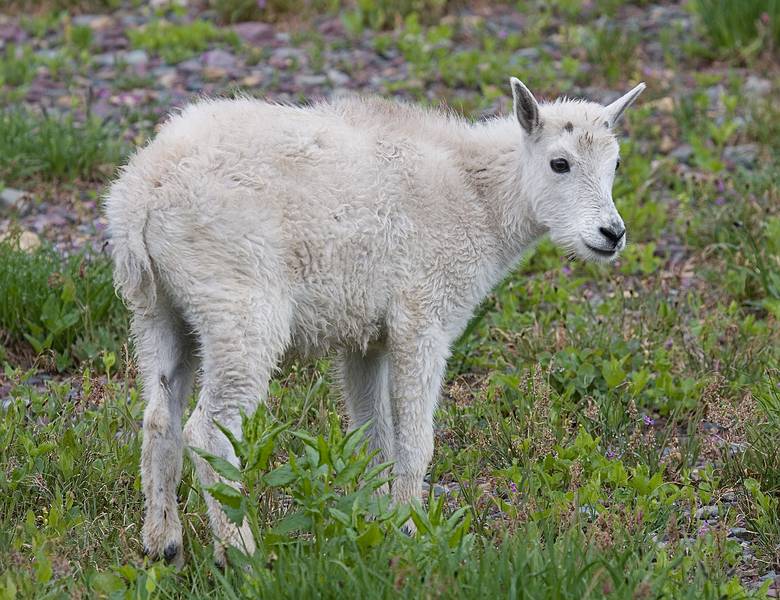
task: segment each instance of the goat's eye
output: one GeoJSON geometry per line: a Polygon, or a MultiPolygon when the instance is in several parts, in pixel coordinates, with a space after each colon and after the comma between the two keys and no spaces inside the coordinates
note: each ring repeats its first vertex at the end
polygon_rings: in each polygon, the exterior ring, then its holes
{"type": "Polygon", "coordinates": [[[570,171],[570,167],[569,163],[566,159],[558,158],[551,160],[550,165],[553,171],[557,173],[566,173],[570,171]]]}
{"type": "Polygon", "coordinates": [[[621,162],[620,158],[618,158],[616,163],[615,170],[616,171],[620,168],[621,162]]]}

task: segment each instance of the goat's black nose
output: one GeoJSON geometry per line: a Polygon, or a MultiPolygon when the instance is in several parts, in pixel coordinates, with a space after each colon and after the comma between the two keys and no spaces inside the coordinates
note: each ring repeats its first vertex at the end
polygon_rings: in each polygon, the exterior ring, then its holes
{"type": "Polygon", "coordinates": [[[611,228],[600,227],[599,230],[602,235],[610,241],[613,247],[616,247],[625,234],[625,227],[618,230],[611,228]]]}

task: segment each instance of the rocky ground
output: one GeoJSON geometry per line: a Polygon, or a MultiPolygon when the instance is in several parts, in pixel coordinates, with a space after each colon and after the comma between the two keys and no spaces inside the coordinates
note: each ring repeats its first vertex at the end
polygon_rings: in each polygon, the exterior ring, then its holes
{"type": "MultiPolygon", "coordinates": [[[[408,100],[425,100],[435,105],[450,98],[450,106],[477,106],[468,116],[478,118],[506,112],[510,101],[504,80],[494,99],[487,101],[471,86],[449,86],[434,76],[420,82],[417,70],[395,46],[377,51],[377,38],[403,38],[403,33],[365,29],[358,34],[348,32],[340,15],[309,15],[304,22],[283,19],[278,23],[244,22],[223,28],[235,34],[230,43],[208,43],[208,48],[180,61],[167,60],[159,53],[133,47],[127,34],[160,19],[165,12],[126,6],[106,14],[76,14],[66,19],[64,27],[87,28],[92,32],[88,52],[63,57],[63,24],[55,21],[37,32],[18,15],[0,15],[0,36],[6,47],[29,47],[41,62],[18,101],[38,110],[74,112],[115,123],[130,147],[144,143],[169,113],[201,97],[242,93],[284,103],[299,103],[351,93],[395,95],[408,100]],[[45,65],[45,61],[57,60],[57,69],[45,65]]],[[[641,6],[622,6],[617,16],[626,29],[640,29],[642,39],[632,59],[637,66],[634,76],[649,81],[648,101],[656,107],[660,123],[703,75],[712,82],[705,88],[714,119],[722,118],[721,96],[729,78],[741,78],[746,95],[765,98],[772,92],[772,69],[768,74],[722,62],[700,64],[687,58],[681,45],[662,45],[662,31],[681,38],[694,35],[694,17],[684,4],[671,2],[641,6]]],[[[5,188],[0,194],[6,213],[14,212],[13,222],[67,250],[91,243],[100,246],[105,239],[105,221],[97,209],[103,185],[86,182],[73,186],[29,189],[5,188]]],[[[606,82],[581,48],[574,47],[560,31],[567,19],[551,14],[542,44],[517,48],[512,56],[532,66],[542,53],[556,67],[565,55],[579,58],[577,79],[556,90],[555,81],[534,90],[548,98],[563,93],[605,102],[616,97],[628,83],[606,82]]],[[[499,3],[464,9],[443,19],[458,26],[458,34],[445,42],[446,51],[453,54],[473,49],[482,35],[502,39],[523,29],[532,17],[499,3]]],[[[662,137],[659,150],[678,162],[683,173],[694,151],[672,131],[662,137]]],[[[758,159],[758,146],[750,143],[726,146],[723,157],[726,162],[748,166],[758,159]]],[[[174,21],[214,20],[214,12],[194,5],[170,15],[174,21]]],[[[583,2],[583,19],[594,18],[595,4],[583,2]]],[[[0,231],[9,227],[10,219],[0,220],[0,231]]],[[[511,63],[504,68],[507,76],[513,71],[511,63]]]]}

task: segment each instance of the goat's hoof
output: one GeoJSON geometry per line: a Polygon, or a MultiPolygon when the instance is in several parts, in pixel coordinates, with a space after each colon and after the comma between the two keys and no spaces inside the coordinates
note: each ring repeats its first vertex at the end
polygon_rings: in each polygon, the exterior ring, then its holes
{"type": "Polygon", "coordinates": [[[163,552],[163,557],[168,564],[173,563],[179,554],[181,550],[180,546],[175,542],[167,545],[163,552]]]}
{"type": "Polygon", "coordinates": [[[146,545],[144,545],[143,554],[153,560],[163,560],[168,564],[181,568],[184,564],[183,550],[181,544],[176,542],[171,542],[165,546],[161,554],[159,551],[153,551],[146,545]]]}

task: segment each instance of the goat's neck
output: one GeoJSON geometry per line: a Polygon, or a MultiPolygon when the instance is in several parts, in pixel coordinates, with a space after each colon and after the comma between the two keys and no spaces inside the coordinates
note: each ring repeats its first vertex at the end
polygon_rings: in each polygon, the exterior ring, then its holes
{"type": "Polygon", "coordinates": [[[521,133],[515,123],[508,120],[499,120],[473,126],[465,136],[462,152],[464,170],[469,183],[490,219],[499,254],[496,258],[502,263],[499,267],[503,269],[511,268],[525,251],[539,240],[547,230],[534,217],[532,193],[528,186],[524,171],[526,167],[521,157],[521,133]]]}

